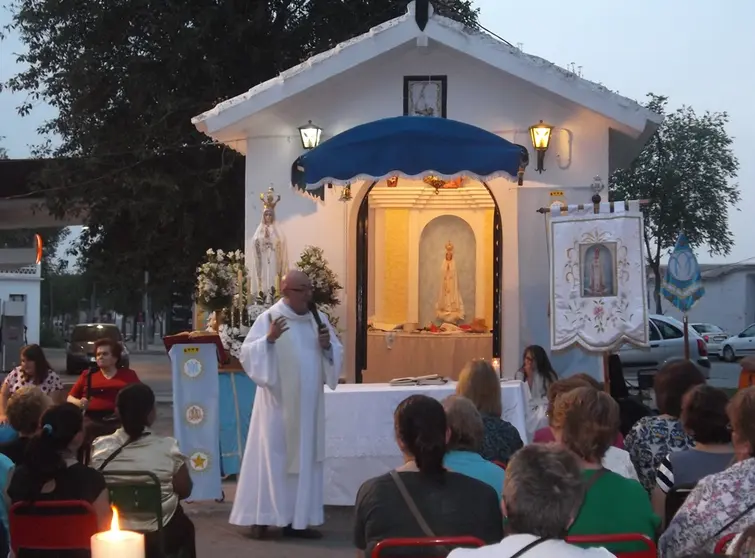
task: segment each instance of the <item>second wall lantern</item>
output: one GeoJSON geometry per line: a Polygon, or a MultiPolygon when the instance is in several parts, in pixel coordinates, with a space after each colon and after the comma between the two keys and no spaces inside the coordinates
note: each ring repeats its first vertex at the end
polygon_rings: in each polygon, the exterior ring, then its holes
{"type": "Polygon", "coordinates": [[[537,166],[535,170],[541,174],[545,169],[543,168],[545,154],[548,149],[552,133],[553,128],[554,127],[541,121],[537,124],[532,126],[529,129],[533,146],[537,153],[537,166]]]}

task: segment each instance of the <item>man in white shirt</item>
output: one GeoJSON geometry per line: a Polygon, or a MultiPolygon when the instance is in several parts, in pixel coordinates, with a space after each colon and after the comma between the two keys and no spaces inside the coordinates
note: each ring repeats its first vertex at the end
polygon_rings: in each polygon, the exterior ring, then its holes
{"type": "Polygon", "coordinates": [[[456,549],[449,554],[448,558],[608,558],[615,556],[603,548],[582,548],[568,544],[563,540],[580,509],[584,495],[584,485],[579,464],[575,456],[566,450],[553,444],[532,444],[524,447],[515,454],[507,466],[501,505],[504,517],[508,519],[507,530],[508,534],[500,543],[475,549],[456,549]]]}

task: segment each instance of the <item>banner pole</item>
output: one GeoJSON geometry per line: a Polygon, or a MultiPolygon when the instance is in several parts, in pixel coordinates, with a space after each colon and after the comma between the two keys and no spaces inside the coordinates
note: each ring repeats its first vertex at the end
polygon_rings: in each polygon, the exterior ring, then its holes
{"type": "Polygon", "coordinates": [[[686,361],[690,359],[689,334],[689,329],[688,318],[687,313],[684,313],[683,318],[684,347],[684,357],[686,361]]]}
{"type": "MultiPolygon", "coordinates": [[[[596,214],[598,212],[594,210],[596,204],[590,203],[586,204],[579,204],[575,207],[579,211],[583,211],[587,209],[593,209],[596,214]]],[[[618,201],[620,202],[610,202],[610,209],[612,213],[617,204],[624,204],[625,210],[629,210],[629,201],[623,201],[625,202],[618,201]]],[[[551,213],[551,207],[541,207],[535,210],[538,213],[544,214],[551,213]]],[[[650,200],[645,199],[641,200],[637,200],[640,206],[646,206],[650,204],[650,200]]]]}

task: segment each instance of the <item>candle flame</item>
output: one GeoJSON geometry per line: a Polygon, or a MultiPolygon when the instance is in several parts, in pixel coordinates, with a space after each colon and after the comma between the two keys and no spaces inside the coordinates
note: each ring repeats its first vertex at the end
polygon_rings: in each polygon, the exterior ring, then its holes
{"type": "Polygon", "coordinates": [[[120,531],[119,520],[119,515],[116,507],[115,506],[111,506],[112,513],[111,526],[111,531],[117,532],[120,531]]]}

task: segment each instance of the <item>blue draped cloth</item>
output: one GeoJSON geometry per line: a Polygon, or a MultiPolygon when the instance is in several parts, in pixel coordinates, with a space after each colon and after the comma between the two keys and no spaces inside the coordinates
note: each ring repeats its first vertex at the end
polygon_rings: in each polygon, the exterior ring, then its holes
{"type": "Polygon", "coordinates": [[[705,290],[702,283],[701,270],[694,253],[690,247],[685,233],[680,233],[673,252],[670,257],[665,276],[661,289],[661,294],[683,313],[689,312],[696,302],[705,295],[705,290]]]}
{"type": "Polygon", "coordinates": [[[480,128],[464,123],[443,118],[419,116],[401,116],[383,119],[357,126],[335,136],[298,158],[292,165],[292,184],[322,199],[325,184],[346,184],[359,179],[381,180],[394,176],[409,178],[420,178],[431,175],[450,180],[462,175],[482,181],[501,176],[515,179],[528,163],[529,157],[527,149],[480,128]]]}

